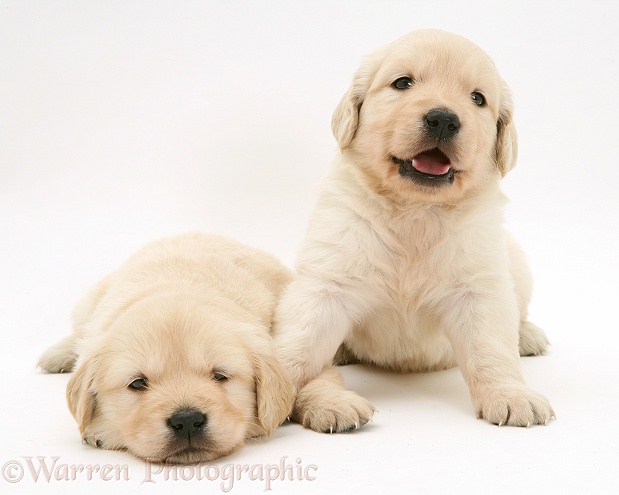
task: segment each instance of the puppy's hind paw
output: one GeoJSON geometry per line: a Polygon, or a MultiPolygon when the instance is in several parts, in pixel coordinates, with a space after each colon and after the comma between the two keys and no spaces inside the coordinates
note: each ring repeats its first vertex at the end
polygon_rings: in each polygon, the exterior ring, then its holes
{"type": "Polygon", "coordinates": [[[43,353],[38,360],[37,367],[48,373],[59,373],[70,372],[72,371],[76,361],[77,355],[74,349],[75,345],[75,336],[69,336],[52,346],[43,353]]]}
{"type": "Polygon", "coordinates": [[[523,321],[520,326],[519,337],[519,352],[521,356],[533,356],[543,354],[547,349],[550,343],[544,332],[534,324],[528,321],[523,321]]]}

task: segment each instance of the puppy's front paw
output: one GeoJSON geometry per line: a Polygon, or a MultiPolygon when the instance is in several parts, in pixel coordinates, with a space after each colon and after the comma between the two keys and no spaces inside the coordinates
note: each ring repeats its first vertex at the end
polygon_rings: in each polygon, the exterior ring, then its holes
{"type": "Polygon", "coordinates": [[[338,397],[315,397],[308,403],[301,407],[297,406],[293,417],[304,426],[318,432],[330,433],[349,432],[359,428],[368,422],[371,418],[375,409],[366,399],[351,391],[343,391],[338,397]]]}
{"type": "Polygon", "coordinates": [[[314,387],[310,385],[301,390],[296,401],[292,419],[313,430],[326,433],[349,432],[359,428],[368,422],[372,417],[375,409],[366,399],[351,391],[347,391],[340,388],[322,387],[314,387]]]}
{"type": "Polygon", "coordinates": [[[547,425],[550,419],[555,418],[555,414],[548,400],[543,396],[535,392],[524,385],[488,389],[478,394],[475,400],[478,419],[485,419],[491,423],[499,425],[520,426],[528,427],[535,424],[547,425]]]}
{"type": "Polygon", "coordinates": [[[548,339],[543,331],[536,325],[528,321],[523,321],[521,324],[519,334],[519,352],[521,356],[530,356],[543,354],[547,349],[550,344],[548,339]]]}
{"type": "Polygon", "coordinates": [[[82,443],[86,445],[89,445],[96,448],[104,448],[102,440],[97,439],[95,436],[89,434],[85,434],[82,439],[82,443]]]}

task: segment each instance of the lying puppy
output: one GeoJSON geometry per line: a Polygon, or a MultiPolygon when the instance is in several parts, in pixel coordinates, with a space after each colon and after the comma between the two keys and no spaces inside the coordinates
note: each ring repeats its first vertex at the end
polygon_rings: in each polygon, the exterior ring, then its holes
{"type": "Polygon", "coordinates": [[[341,375],[330,364],[337,350],[335,362],[363,361],[402,371],[442,370],[458,364],[468,385],[478,417],[500,425],[526,426],[547,423],[554,414],[548,400],[525,385],[520,370],[519,355],[541,354],[549,343],[541,330],[526,319],[532,284],[523,254],[502,228],[504,199],[498,181],[516,164],[517,146],[510,93],[488,55],[463,37],[431,29],[410,33],[365,59],[333,115],[332,128],[341,150],[325,182],[298,258],[298,274],[282,296],[276,314],[275,338],[282,363],[299,391],[292,418],[317,431],[348,431],[369,421],[375,409],[363,398],[342,389],[341,375]]]}
{"type": "Polygon", "coordinates": [[[46,351],[38,361],[41,369],[54,373],[75,370],[67,386],[67,398],[70,410],[78,423],[84,442],[104,449],[126,449],[138,457],[161,462],[194,463],[212,460],[231,453],[243,445],[246,438],[269,433],[286,418],[292,404],[292,387],[280,364],[274,357],[270,332],[277,299],[290,277],[288,270],[267,254],[221,237],[198,234],[189,234],[157,241],[138,251],[117,271],[101,281],[74,310],[74,333],[46,351]]]}

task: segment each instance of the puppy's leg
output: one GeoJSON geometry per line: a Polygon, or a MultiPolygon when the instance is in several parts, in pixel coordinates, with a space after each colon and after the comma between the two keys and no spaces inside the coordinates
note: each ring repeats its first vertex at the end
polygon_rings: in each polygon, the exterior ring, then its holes
{"type": "Polygon", "coordinates": [[[544,353],[550,344],[548,339],[542,329],[528,321],[528,308],[532,294],[533,282],[525,255],[513,238],[509,237],[508,241],[510,268],[510,273],[513,281],[518,303],[520,314],[520,322],[519,351],[521,356],[539,355],[544,353]]]}
{"type": "Polygon", "coordinates": [[[472,287],[467,290],[461,288],[456,297],[450,298],[442,309],[448,334],[460,368],[469,387],[478,417],[498,425],[527,426],[534,424],[546,424],[554,413],[547,399],[526,386],[521,374],[518,342],[519,316],[516,299],[509,281],[505,281],[486,286],[484,292],[477,292],[472,287]]]}
{"type": "Polygon", "coordinates": [[[339,370],[327,365],[318,376],[306,384],[299,392],[291,419],[305,426],[319,432],[331,433],[352,431],[367,423],[371,418],[375,410],[373,406],[365,399],[351,391],[343,390],[343,378],[339,370]]]}
{"type": "Polygon", "coordinates": [[[338,348],[352,329],[354,322],[361,318],[369,305],[353,293],[332,282],[302,277],[292,282],[280,300],[275,319],[274,336],[280,361],[293,383],[295,394],[300,390],[291,417],[313,430],[334,432],[347,431],[360,426],[369,420],[374,410],[370,403],[353,392],[343,391],[341,375],[331,367],[331,361],[338,348]]]}
{"type": "Polygon", "coordinates": [[[299,277],[290,284],[280,299],[275,317],[274,338],[280,361],[291,379],[296,392],[301,389],[308,381],[316,377],[326,365],[330,363],[338,348],[352,329],[353,324],[360,312],[345,290],[340,286],[332,282],[303,277],[299,277]]]}

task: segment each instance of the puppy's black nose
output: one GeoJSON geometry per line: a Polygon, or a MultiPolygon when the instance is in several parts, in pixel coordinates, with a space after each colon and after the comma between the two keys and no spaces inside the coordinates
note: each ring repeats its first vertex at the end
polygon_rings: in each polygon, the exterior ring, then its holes
{"type": "Polygon", "coordinates": [[[458,116],[450,110],[442,108],[437,108],[429,111],[425,117],[425,127],[427,131],[438,139],[446,140],[452,138],[457,132],[459,130],[460,124],[458,116]]]}
{"type": "Polygon", "coordinates": [[[187,439],[200,434],[207,423],[207,416],[198,410],[190,409],[176,411],[168,420],[168,425],[172,430],[176,436],[187,439]]]}

